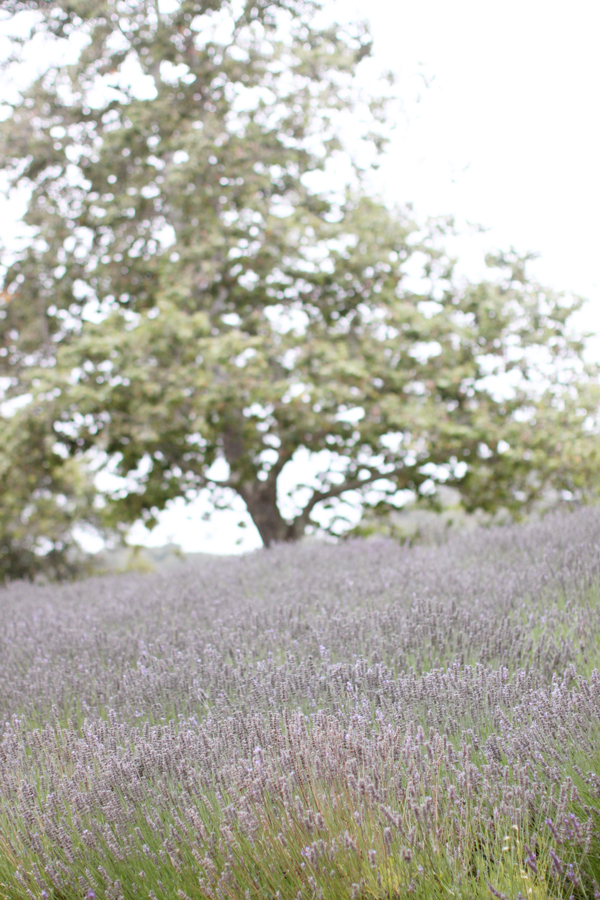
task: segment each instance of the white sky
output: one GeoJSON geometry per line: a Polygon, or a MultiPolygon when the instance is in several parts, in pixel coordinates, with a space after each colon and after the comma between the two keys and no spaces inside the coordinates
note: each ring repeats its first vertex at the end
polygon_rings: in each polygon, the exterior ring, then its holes
{"type": "MultiPolygon", "coordinates": [[[[397,73],[402,104],[396,107],[397,128],[376,182],[386,198],[413,203],[419,216],[454,214],[460,223],[478,223],[490,229],[484,235],[461,242],[459,252],[469,272],[476,275],[484,250],[514,245],[520,251],[537,251],[542,255],[533,268],[539,279],[553,287],[579,293],[590,299],[581,326],[600,334],[600,276],[598,271],[600,235],[600,60],[597,45],[600,28],[600,5],[594,0],[574,0],[568,4],[554,0],[507,0],[501,3],[476,0],[371,0],[367,3],[342,0],[337,4],[338,18],[369,18],[374,36],[374,61],[367,63],[370,72],[388,68],[397,73]]],[[[178,504],[161,514],[160,523],[151,535],[142,527],[133,527],[130,541],[158,546],[172,539],[188,552],[233,553],[260,547],[259,536],[246,515],[249,528],[238,529],[235,524],[244,517],[242,501],[236,514],[218,513],[209,524],[199,519],[206,503],[178,504]]],[[[600,339],[593,352],[600,355],[600,339]]]]}

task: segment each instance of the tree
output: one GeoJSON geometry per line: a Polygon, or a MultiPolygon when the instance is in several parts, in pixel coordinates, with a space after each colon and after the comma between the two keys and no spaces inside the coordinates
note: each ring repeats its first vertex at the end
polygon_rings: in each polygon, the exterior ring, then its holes
{"type": "Polygon", "coordinates": [[[100,513],[94,506],[95,490],[91,474],[74,460],[63,457],[52,444],[51,432],[45,420],[45,410],[31,408],[0,420],[0,580],[48,578],[54,580],[71,578],[88,572],[86,560],[73,536],[73,526],[87,525],[97,530],[104,531],[100,513]]]}
{"type": "MultiPolygon", "coordinates": [[[[50,435],[60,453],[76,460],[98,451],[136,486],[111,494],[107,520],[114,526],[142,517],[149,526],[169,501],[208,488],[219,506],[241,496],[265,544],[300,538],[329,504],[331,533],[343,530],[343,501],[353,498],[383,513],[408,489],[435,503],[435,486],[443,481],[459,488],[466,508],[519,510],[531,503],[548,484],[585,493],[594,489],[594,465],[572,478],[570,455],[561,470],[550,456],[560,426],[565,446],[575,439],[593,461],[591,434],[598,399],[591,385],[592,370],[581,363],[582,342],[570,336],[569,319],[581,302],[546,291],[528,276],[527,259],[511,251],[489,259],[490,278],[474,284],[460,278],[441,245],[450,223],[419,227],[409,215],[365,194],[358,165],[345,189],[319,190],[314,172],[330,173],[340,157],[339,116],[368,109],[353,90],[354,69],[370,48],[367,31],[319,27],[317,3],[305,0],[181,0],[168,15],[150,0],[58,0],[49,4],[11,0],[9,10],[34,9],[34,28],[59,43],[85,35],[77,62],[50,69],[21,95],[0,132],[0,163],[11,184],[31,189],[25,220],[33,236],[6,268],[0,374],[12,380],[8,396],[32,395],[32,409],[43,406],[50,435]],[[295,515],[283,515],[280,476],[302,448],[323,462],[321,474],[294,491],[295,515]],[[497,393],[504,377],[513,383],[511,394],[497,393]],[[225,462],[226,475],[215,473],[216,461],[225,462]]],[[[383,105],[371,102],[364,140],[377,151],[382,148],[383,105]]]]}

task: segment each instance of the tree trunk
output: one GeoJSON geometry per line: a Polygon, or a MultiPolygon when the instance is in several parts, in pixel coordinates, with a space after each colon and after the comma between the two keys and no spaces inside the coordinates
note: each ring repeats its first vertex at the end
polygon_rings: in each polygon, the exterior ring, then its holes
{"type": "MultiPolygon", "coordinates": [[[[291,542],[297,540],[303,536],[307,522],[305,517],[301,515],[289,524],[281,515],[277,503],[277,472],[273,470],[265,481],[237,482],[235,489],[245,502],[249,513],[261,537],[264,546],[268,547],[277,542],[291,542]]],[[[223,432],[223,446],[225,457],[232,471],[247,452],[243,437],[242,422],[232,419],[223,432]]]]}
{"type": "Polygon", "coordinates": [[[251,517],[261,537],[264,546],[268,547],[277,542],[290,542],[298,540],[304,533],[304,524],[296,519],[290,524],[282,517],[277,506],[276,489],[276,484],[267,481],[243,484],[238,488],[238,492],[245,502],[251,517]]]}

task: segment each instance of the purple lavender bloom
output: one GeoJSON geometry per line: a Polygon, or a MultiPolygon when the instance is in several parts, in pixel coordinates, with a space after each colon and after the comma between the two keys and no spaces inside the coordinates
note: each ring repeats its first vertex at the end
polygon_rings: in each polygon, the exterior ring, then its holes
{"type": "Polygon", "coordinates": [[[578,840],[580,837],[580,831],[579,829],[581,824],[578,818],[572,813],[570,813],[568,819],[565,819],[565,822],[572,825],[572,829],[570,836],[571,838],[573,835],[573,831],[578,840]]]}
{"type": "Polygon", "coordinates": [[[578,877],[574,870],[572,862],[567,868],[566,877],[576,886],[579,882],[578,877]]]}
{"type": "Polygon", "coordinates": [[[548,851],[552,861],[552,867],[553,875],[558,878],[560,876],[564,874],[564,870],[562,862],[555,852],[551,847],[548,851]]]}
{"type": "Polygon", "coordinates": [[[561,843],[560,838],[556,829],[550,818],[547,818],[545,821],[553,836],[557,843],[561,843]]]}

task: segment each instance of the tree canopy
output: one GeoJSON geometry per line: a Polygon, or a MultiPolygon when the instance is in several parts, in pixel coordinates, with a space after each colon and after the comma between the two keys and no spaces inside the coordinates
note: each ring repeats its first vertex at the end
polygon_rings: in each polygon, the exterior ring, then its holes
{"type": "Polygon", "coordinates": [[[456,486],[467,509],[524,509],[550,484],[579,497],[595,489],[598,461],[592,435],[598,403],[591,367],[582,364],[583,341],[570,335],[570,317],[582,302],[545,289],[529,276],[526,258],[512,251],[488,258],[489,278],[473,283],[460,276],[442,244],[450,223],[417,224],[407,210],[392,209],[365,190],[358,164],[344,188],[322,186],[344,160],[339,121],[349,114],[364,122],[363,144],[382,150],[386,108],[380,99],[363,100],[354,85],[355,69],[371,48],[367,30],[322,26],[313,0],[181,0],[165,13],[154,0],[11,0],[4,9],[29,15],[33,29],[61,47],[79,42],[75,61],[52,65],[20,94],[0,128],[0,167],[11,186],[27,188],[29,240],[7,260],[0,312],[0,377],[7,379],[7,397],[32,397],[19,412],[19,422],[44,421],[39,467],[50,459],[78,484],[75,465],[93,453],[134,485],[108,495],[104,519],[115,527],[141,518],[150,526],[169,501],[209,488],[218,507],[240,495],[265,544],[298,538],[317,525],[319,510],[332,508],[326,531],[343,533],[343,501],[353,500],[384,514],[406,489],[434,503],[436,483],[456,486]],[[283,497],[280,476],[302,450],[320,460],[320,474],[283,497]]]}
{"type": "Polygon", "coordinates": [[[107,534],[100,512],[94,505],[96,493],[91,473],[74,459],[69,459],[57,451],[43,409],[29,409],[26,415],[17,414],[0,422],[0,579],[33,579],[40,576],[54,580],[70,578],[88,570],[87,562],[72,532],[76,526],[92,528],[107,534]]]}

